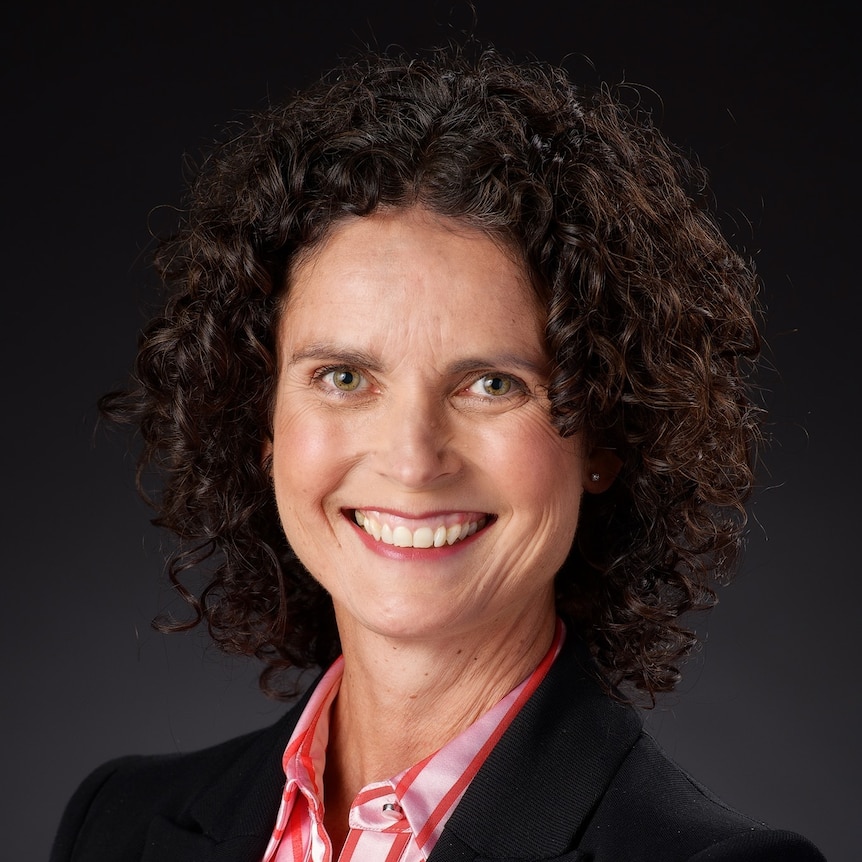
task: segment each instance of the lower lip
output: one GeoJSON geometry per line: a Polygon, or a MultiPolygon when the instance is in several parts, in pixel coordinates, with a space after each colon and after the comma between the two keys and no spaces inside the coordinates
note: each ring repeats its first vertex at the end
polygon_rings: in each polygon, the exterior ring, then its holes
{"type": "Polygon", "coordinates": [[[357,533],[361,541],[372,551],[379,555],[388,559],[402,561],[431,561],[443,559],[458,553],[461,549],[469,546],[487,530],[494,521],[490,521],[482,528],[470,536],[451,545],[427,548],[403,547],[392,545],[376,540],[350,518],[345,517],[357,533]]]}

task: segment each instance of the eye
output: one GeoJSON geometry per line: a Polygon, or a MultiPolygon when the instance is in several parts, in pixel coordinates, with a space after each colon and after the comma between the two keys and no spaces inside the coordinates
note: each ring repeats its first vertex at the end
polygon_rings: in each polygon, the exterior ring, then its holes
{"type": "Polygon", "coordinates": [[[329,384],[335,389],[342,392],[354,392],[359,388],[363,381],[363,377],[357,370],[346,367],[338,367],[336,368],[323,369],[316,375],[317,379],[329,384]]]}
{"type": "Polygon", "coordinates": [[[493,397],[498,397],[508,395],[516,385],[510,377],[504,375],[494,374],[488,374],[482,376],[469,387],[469,391],[478,394],[493,397]]]}

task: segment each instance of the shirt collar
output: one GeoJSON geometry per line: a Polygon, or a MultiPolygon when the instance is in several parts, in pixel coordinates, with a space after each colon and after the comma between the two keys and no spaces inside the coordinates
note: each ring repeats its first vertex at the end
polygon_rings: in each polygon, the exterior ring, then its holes
{"type": "MultiPolygon", "coordinates": [[[[437,841],[449,817],[487,756],[514,717],[536,689],[560,652],[565,635],[564,625],[558,620],[552,644],[543,659],[530,675],[480,718],[447,744],[421,761],[389,779],[368,785],[361,790],[350,810],[351,827],[382,831],[404,831],[408,826],[426,859],[437,841]]],[[[323,816],[323,791],[322,776],[325,765],[331,707],[340,687],[345,662],[341,656],[328,670],[312,694],[294,730],[283,757],[287,795],[299,792],[307,799],[312,816],[321,823],[323,816]]]]}

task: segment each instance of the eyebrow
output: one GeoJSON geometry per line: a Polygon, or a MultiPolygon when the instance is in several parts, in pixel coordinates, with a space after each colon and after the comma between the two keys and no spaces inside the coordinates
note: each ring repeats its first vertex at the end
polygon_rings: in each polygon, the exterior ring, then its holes
{"type": "Polygon", "coordinates": [[[327,342],[317,342],[305,346],[293,353],[287,365],[289,367],[305,360],[312,359],[350,366],[358,366],[373,371],[381,371],[380,362],[370,354],[360,350],[343,348],[327,342]]]}
{"type": "Polygon", "coordinates": [[[452,364],[449,369],[451,373],[456,374],[482,369],[513,368],[531,372],[537,375],[547,374],[547,362],[537,362],[519,354],[508,352],[503,352],[489,356],[467,357],[452,364]]]}
{"type": "MultiPolygon", "coordinates": [[[[350,366],[356,366],[375,372],[382,371],[380,360],[371,354],[361,350],[345,348],[326,342],[315,342],[300,348],[292,354],[288,363],[288,367],[305,360],[312,359],[350,366]]],[[[487,356],[466,357],[458,360],[447,367],[447,374],[461,374],[482,369],[515,368],[541,376],[548,373],[548,360],[536,361],[520,354],[509,352],[502,352],[487,356]]]]}

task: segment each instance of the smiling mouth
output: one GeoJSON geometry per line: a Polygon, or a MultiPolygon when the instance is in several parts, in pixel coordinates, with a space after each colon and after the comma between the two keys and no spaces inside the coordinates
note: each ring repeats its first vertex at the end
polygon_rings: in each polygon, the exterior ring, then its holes
{"type": "Polygon", "coordinates": [[[423,523],[419,527],[412,528],[406,525],[403,518],[399,518],[374,510],[363,510],[357,509],[352,511],[352,519],[356,524],[377,541],[396,547],[407,548],[439,548],[456,544],[481,530],[495,519],[492,515],[476,513],[455,513],[422,519],[423,523]]]}

